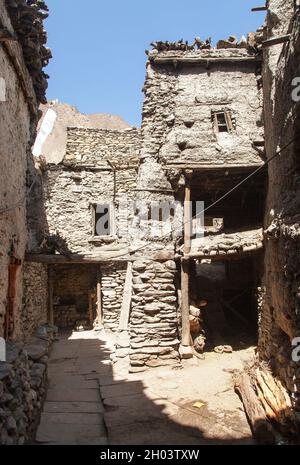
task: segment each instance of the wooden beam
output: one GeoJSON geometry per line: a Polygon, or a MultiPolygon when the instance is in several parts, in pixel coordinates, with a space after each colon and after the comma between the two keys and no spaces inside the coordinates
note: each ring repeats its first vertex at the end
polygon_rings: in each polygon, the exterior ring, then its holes
{"type": "Polygon", "coordinates": [[[54,315],[53,296],[54,292],[53,277],[54,275],[53,270],[51,266],[49,266],[48,269],[48,317],[49,323],[53,325],[54,323],[54,315]]]}
{"type": "Polygon", "coordinates": [[[235,381],[235,389],[242,401],[254,436],[259,443],[266,444],[274,444],[276,441],[276,437],[275,432],[271,424],[267,418],[266,413],[257,396],[253,388],[250,377],[247,373],[242,373],[235,381]]]}
{"type": "Polygon", "coordinates": [[[267,11],[268,9],[266,5],[264,6],[260,6],[254,7],[250,10],[253,12],[263,11],[267,11]]]}
{"type": "Polygon", "coordinates": [[[130,315],[131,302],[132,296],[132,262],[128,262],[125,282],[123,298],[120,316],[119,325],[119,331],[126,331],[128,330],[128,326],[130,315]]]}
{"type": "Polygon", "coordinates": [[[164,170],[175,168],[180,169],[188,169],[208,171],[229,170],[246,170],[257,169],[265,164],[262,162],[256,164],[232,165],[225,164],[219,165],[205,165],[200,163],[182,162],[173,162],[168,164],[163,167],[164,170]]]}
{"type": "Polygon", "coordinates": [[[97,274],[97,309],[98,325],[102,326],[103,324],[103,319],[102,302],[102,298],[101,279],[101,269],[102,268],[98,267],[97,274]]]}
{"type": "MultiPolygon", "coordinates": [[[[181,266],[181,305],[182,327],[182,340],[181,342],[183,347],[189,347],[191,343],[189,311],[189,278],[190,264],[189,259],[182,259],[181,266]]],[[[191,176],[186,176],[185,198],[184,201],[184,253],[187,254],[190,252],[191,246],[192,218],[191,217],[191,190],[190,188],[191,176]]]]}
{"type": "Polygon", "coordinates": [[[150,61],[154,62],[156,64],[174,64],[174,59],[176,62],[176,64],[200,65],[204,65],[205,67],[209,64],[218,63],[230,63],[228,64],[237,63],[257,63],[262,61],[261,57],[257,56],[252,56],[254,57],[249,56],[231,57],[207,57],[207,58],[196,56],[188,56],[184,57],[177,55],[172,56],[164,56],[150,57],[150,61]]]}
{"type": "Polygon", "coordinates": [[[81,255],[75,254],[68,257],[63,255],[53,254],[26,254],[25,261],[30,262],[36,263],[55,264],[88,264],[105,262],[110,261],[128,261],[128,249],[118,251],[104,252],[96,256],[81,255]]]}
{"type": "Polygon", "coordinates": [[[284,35],[269,39],[262,42],[263,49],[264,48],[265,48],[275,45],[283,43],[289,42],[291,37],[291,34],[286,34],[288,35],[284,35]]]}

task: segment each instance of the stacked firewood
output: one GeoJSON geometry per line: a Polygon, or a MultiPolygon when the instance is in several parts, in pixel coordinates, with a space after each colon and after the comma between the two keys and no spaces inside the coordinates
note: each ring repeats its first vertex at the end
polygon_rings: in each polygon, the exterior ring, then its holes
{"type": "Polygon", "coordinates": [[[239,372],[234,375],[235,389],[241,398],[254,436],[258,443],[267,444],[276,444],[283,440],[292,440],[299,436],[300,428],[298,417],[292,406],[291,400],[287,391],[280,381],[274,377],[266,364],[255,360],[247,365],[242,372],[239,372]]]}

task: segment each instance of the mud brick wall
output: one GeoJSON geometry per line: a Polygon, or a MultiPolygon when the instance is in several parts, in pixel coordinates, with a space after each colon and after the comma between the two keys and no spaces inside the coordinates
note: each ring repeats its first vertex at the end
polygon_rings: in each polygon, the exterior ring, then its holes
{"type": "Polygon", "coordinates": [[[38,423],[43,404],[46,389],[47,379],[47,369],[48,355],[51,345],[56,334],[56,329],[52,326],[39,327],[35,334],[26,345],[14,344],[11,343],[7,344],[7,355],[6,362],[0,362],[0,445],[22,445],[33,440],[38,423]]]}
{"type": "Polygon", "coordinates": [[[127,264],[113,264],[105,266],[101,266],[101,279],[102,301],[102,307],[104,323],[104,327],[109,330],[116,331],[118,328],[123,298],[127,264]]]}
{"type": "Polygon", "coordinates": [[[46,324],[48,320],[48,270],[46,265],[34,263],[25,263],[23,270],[23,286],[24,290],[23,301],[23,310],[21,316],[22,337],[29,337],[37,327],[46,324]]]}
{"type": "Polygon", "coordinates": [[[292,361],[292,340],[300,335],[300,277],[299,273],[300,263],[300,216],[299,189],[300,175],[299,152],[300,109],[299,102],[292,101],[292,80],[300,75],[299,61],[300,51],[300,27],[299,12],[295,15],[294,2],[283,0],[269,0],[265,38],[275,37],[291,32],[291,39],[289,43],[268,47],[264,53],[264,104],[266,131],[266,150],[268,159],[294,139],[296,139],[286,150],[269,165],[269,184],[265,220],[265,265],[264,286],[262,290],[262,304],[260,320],[259,351],[261,359],[269,361],[275,375],[279,377],[290,393],[295,407],[300,411],[300,376],[299,363],[292,361]]]}
{"type": "Polygon", "coordinates": [[[177,303],[177,299],[174,281],[176,270],[176,265],[174,261],[158,262],[142,259],[133,262],[133,289],[132,306],[130,322],[130,357],[131,371],[140,371],[150,367],[155,367],[176,364],[179,358],[178,351],[179,342],[178,337],[177,303]]]}

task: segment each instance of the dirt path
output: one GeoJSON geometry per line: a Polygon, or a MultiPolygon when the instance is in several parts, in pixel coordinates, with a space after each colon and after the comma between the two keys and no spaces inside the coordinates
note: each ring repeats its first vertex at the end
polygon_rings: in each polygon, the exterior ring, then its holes
{"type": "Polygon", "coordinates": [[[69,341],[64,336],[56,343],[50,359],[49,388],[40,426],[37,435],[37,442],[47,444],[103,444],[124,445],[128,444],[157,445],[242,444],[253,444],[252,436],[240,401],[233,389],[231,371],[242,366],[243,360],[250,358],[254,350],[250,349],[230,354],[208,354],[205,360],[186,361],[183,369],[154,369],[144,373],[128,374],[125,367],[110,364],[110,357],[113,352],[113,336],[102,333],[98,336],[92,332],[73,333],[69,341]]]}

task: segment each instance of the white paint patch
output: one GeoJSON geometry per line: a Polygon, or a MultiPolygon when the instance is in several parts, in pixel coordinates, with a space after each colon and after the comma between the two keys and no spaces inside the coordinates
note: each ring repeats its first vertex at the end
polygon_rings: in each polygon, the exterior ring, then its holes
{"type": "Polygon", "coordinates": [[[53,130],[54,124],[57,118],[57,113],[52,109],[48,109],[45,115],[39,131],[32,151],[33,155],[37,157],[41,155],[43,146],[47,139],[53,130]]]}
{"type": "Polygon", "coordinates": [[[0,77],[0,102],[6,102],[6,83],[4,78],[0,77]]]}

